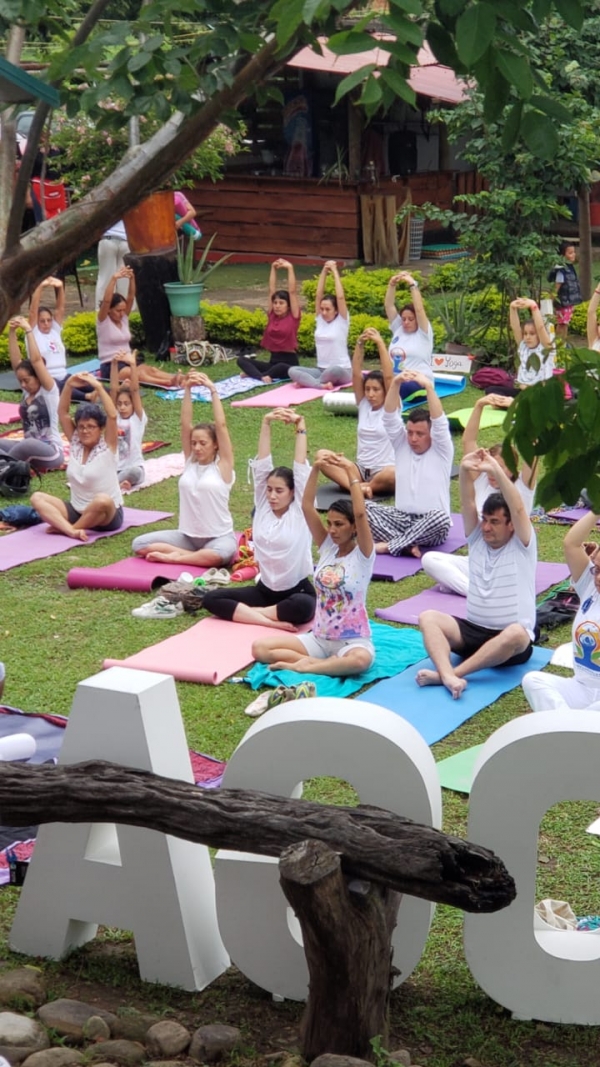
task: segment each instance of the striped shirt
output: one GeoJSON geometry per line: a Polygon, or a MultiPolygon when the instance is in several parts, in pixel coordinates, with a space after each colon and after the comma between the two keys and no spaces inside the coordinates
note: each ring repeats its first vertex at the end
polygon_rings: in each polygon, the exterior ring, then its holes
{"type": "Polygon", "coordinates": [[[467,597],[467,618],[469,622],[492,629],[501,630],[513,623],[520,623],[533,640],[536,618],[535,587],[535,576],[537,559],[537,542],[533,530],[529,545],[525,546],[515,533],[502,548],[492,549],[484,541],[480,525],[468,536],[469,560],[469,585],[467,597]]]}

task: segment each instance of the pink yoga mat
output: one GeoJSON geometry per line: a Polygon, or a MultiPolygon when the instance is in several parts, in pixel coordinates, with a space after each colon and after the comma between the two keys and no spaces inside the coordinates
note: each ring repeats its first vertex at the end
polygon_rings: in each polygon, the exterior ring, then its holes
{"type": "MultiPolygon", "coordinates": [[[[294,383],[286,383],[276,388],[243,400],[231,402],[231,407],[288,407],[301,404],[315,399],[322,398],[328,391],[322,389],[307,387],[302,387],[294,383]]],[[[333,391],[337,391],[342,387],[335,387],[333,391]]]]}
{"type": "Polygon", "coordinates": [[[12,424],[20,421],[19,406],[18,404],[6,402],[0,402],[0,424],[12,424]]]}
{"type": "Polygon", "coordinates": [[[139,557],[129,557],[115,563],[99,568],[83,567],[72,568],[67,574],[67,583],[70,588],[78,588],[148,592],[162,584],[161,579],[172,581],[177,580],[182,572],[186,571],[196,577],[200,577],[207,568],[176,564],[153,563],[139,557]]]}
{"type": "MultiPolygon", "coordinates": [[[[105,659],[103,667],[119,666],[172,675],[176,680],[214,685],[247,666],[253,661],[252,644],[256,639],[285,633],[275,628],[241,624],[213,618],[206,618],[188,628],[123,660],[105,659]]],[[[140,621],[140,627],[144,627],[144,621],[140,621]]]]}
{"type": "Polygon", "coordinates": [[[88,542],[82,542],[60,534],[48,535],[46,523],[34,526],[3,536],[0,543],[0,571],[5,571],[22,564],[56,555],[74,548],[84,549],[96,540],[121,533],[129,528],[143,526],[170,517],[174,513],[130,508],[124,508],[124,523],[119,529],[111,532],[90,533],[88,542]]]}
{"type": "MultiPolygon", "coordinates": [[[[386,554],[376,555],[373,579],[397,581],[413,575],[422,569],[421,560],[410,556],[393,556],[386,554]]],[[[452,514],[453,523],[448,538],[444,543],[430,550],[437,551],[450,553],[466,544],[462,514],[452,514]]],[[[423,547],[423,553],[429,550],[423,547]]]]}
{"type": "MultiPolygon", "coordinates": [[[[426,610],[437,610],[462,619],[466,618],[466,598],[455,594],[441,592],[436,586],[422,591],[414,596],[400,601],[388,608],[376,609],[374,615],[389,621],[417,626],[419,614],[426,610]]],[[[566,564],[539,562],[536,569],[536,595],[567,578],[569,573],[566,564]]]]}

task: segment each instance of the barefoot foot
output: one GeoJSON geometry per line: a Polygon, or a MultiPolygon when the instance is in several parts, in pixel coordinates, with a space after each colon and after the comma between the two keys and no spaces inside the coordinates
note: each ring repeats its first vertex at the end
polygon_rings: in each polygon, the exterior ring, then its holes
{"type": "Polygon", "coordinates": [[[371,486],[368,482],[363,482],[360,487],[362,492],[365,499],[373,499],[373,492],[371,486]]]}
{"type": "Polygon", "coordinates": [[[438,672],[430,669],[420,669],[416,675],[416,681],[418,685],[422,687],[430,685],[441,685],[442,681],[438,672]]]}
{"type": "Polygon", "coordinates": [[[120,487],[122,491],[129,491],[132,487],[131,482],[127,479],[120,483],[120,487]]]}

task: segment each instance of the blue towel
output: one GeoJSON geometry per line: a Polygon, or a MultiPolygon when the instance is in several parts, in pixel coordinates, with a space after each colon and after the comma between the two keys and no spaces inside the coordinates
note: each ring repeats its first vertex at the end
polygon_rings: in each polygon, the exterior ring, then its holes
{"type": "Polygon", "coordinates": [[[245,679],[255,690],[264,685],[276,686],[282,684],[289,686],[295,685],[304,680],[314,682],[319,696],[349,697],[364,686],[399,673],[422,657],[424,652],[424,646],[420,633],[412,628],[399,629],[381,624],[372,624],[372,637],[376,653],[374,662],[369,669],[360,675],[348,677],[333,677],[316,674],[301,674],[285,669],[273,671],[266,665],[258,663],[254,664],[245,679]]]}

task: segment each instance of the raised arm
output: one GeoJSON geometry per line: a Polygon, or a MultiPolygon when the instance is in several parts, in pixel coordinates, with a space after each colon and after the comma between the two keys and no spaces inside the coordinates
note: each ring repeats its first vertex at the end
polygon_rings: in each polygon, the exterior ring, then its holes
{"type": "Polygon", "coordinates": [[[510,303],[509,316],[509,322],[516,344],[519,345],[523,338],[523,332],[520,318],[518,313],[518,309],[524,307],[523,298],[517,298],[510,303]]]}
{"type": "Polygon", "coordinates": [[[33,327],[37,325],[42,290],[47,281],[44,281],[38,285],[32,294],[29,309],[29,324],[33,327]]]}
{"type": "Polygon", "coordinates": [[[75,374],[67,378],[60,395],[58,409],[58,415],[61,427],[68,440],[71,441],[75,430],[75,425],[70,413],[70,407],[72,399],[72,390],[82,384],[81,375],[75,374]]]}
{"type": "Polygon", "coordinates": [[[105,411],[107,417],[107,421],[104,432],[104,437],[107,445],[112,452],[116,453],[118,444],[117,410],[108,392],[105,388],[101,380],[97,379],[91,374],[84,373],[79,376],[86,384],[93,384],[99,401],[102,405],[105,411]]]}
{"type": "Polygon", "coordinates": [[[297,283],[293,265],[289,261],[281,259],[278,264],[283,268],[286,269],[288,278],[287,285],[290,298],[290,308],[293,317],[297,319],[300,315],[300,309],[299,300],[297,292],[297,283]]]}
{"type": "Polygon", "coordinates": [[[498,485],[499,490],[507,503],[515,533],[523,545],[528,546],[533,536],[533,529],[528,512],[518,489],[504,469],[486,450],[482,450],[474,455],[481,455],[480,470],[493,475],[498,485]]]}
{"type": "Polygon", "coordinates": [[[315,500],[320,469],[322,464],[330,461],[333,454],[326,450],[321,450],[317,454],[306,484],[302,500],[302,511],[313,540],[318,548],[322,545],[327,535],[326,531],[320,516],[315,506],[315,500]]]}
{"type": "Polygon", "coordinates": [[[384,405],[384,411],[391,413],[397,411],[402,412],[402,402],[400,396],[400,386],[406,379],[403,372],[393,376],[386,395],[384,405]]]}
{"type": "Polygon", "coordinates": [[[191,441],[191,437],[193,422],[193,404],[191,394],[191,390],[192,382],[190,381],[191,375],[188,375],[184,385],[184,394],[181,407],[180,420],[182,449],[186,460],[189,459],[192,452],[191,441]]]}
{"type": "Polygon", "coordinates": [[[596,526],[599,516],[592,512],[588,512],[572,526],[568,530],[563,542],[565,558],[572,578],[576,583],[589,566],[591,553],[599,545],[590,543],[588,539],[596,526]]]}
{"type": "Polygon", "coordinates": [[[319,315],[320,304],[324,295],[326,279],[329,272],[329,260],[323,266],[317,281],[317,287],[315,295],[315,314],[319,315]]]}
{"type": "Polygon", "coordinates": [[[462,438],[463,455],[476,451],[478,447],[478,437],[482,413],[485,406],[491,406],[497,408],[503,408],[507,409],[513,402],[512,398],[494,394],[488,394],[478,399],[475,404],[464,430],[462,438]]]}
{"type": "Polygon", "coordinates": [[[66,300],[65,288],[63,280],[54,276],[47,278],[43,284],[48,285],[53,287],[55,292],[55,307],[53,317],[59,326],[61,327],[64,319],[66,300]]]}
{"type": "Polygon", "coordinates": [[[370,527],[368,522],[364,495],[362,491],[362,480],[356,464],[341,454],[334,454],[330,464],[344,470],[347,476],[350,490],[356,530],[357,544],[363,556],[370,557],[374,549],[374,543],[370,527]]]}
{"type": "MultiPolygon", "coordinates": [[[[139,373],[136,359],[137,355],[137,349],[132,352],[122,352],[117,354],[116,360],[128,364],[130,368],[130,376],[127,384],[130,391],[133,409],[138,418],[142,419],[144,412],[140,391],[139,373]]],[[[113,398],[112,381],[112,377],[114,362],[111,365],[111,396],[116,406],[116,396],[113,398]]]]}
{"type": "Polygon", "coordinates": [[[598,331],[597,312],[600,301],[600,289],[595,288],[589,303],[588,307],[586,325],[587,323],[587,338],[588,348],[592,349],[598,338],[598,331]]]}
{"type": "Polygon", "coordinates": [[[463,457],[459,470],[459,488],[461,512],[463,519],[465,535],[468,537],[477,527],[479,520],[476,504],[474,482],[481,470],[478,460],[479,452],[473,452],[463,457]]]}
{"type": "Polygon", "coordinates": [[[384,306],[387,318],[390,325],[394,320],[398,313],[395,300],[396,296],[396,289],[398,282],[400,279],[400,275],[396,274],[391,277],[387,285],[384,301],[384,306]]]}
{"type": "Polygon", "coordinates": [[[339,273],[336,261],[330,259],[326,264],[334,280],[335,290],[339,315],[344,319],[348,319],[348,312],[343,284],[339,273]]]}
{"type": "Polygon", "coordinates": [[[536,330],[539,340],[544,347],[549,347],[552,343],[552,339],[549,333],[537,302],[533,300],[528,300],[527,302],[536,330]]]}
{"type": "Polygon", "coordinates": [[[273,297],[278,287],[277,284],[277,268],[281,260],[276,260],[271,264],[269,276],[269,308],[270,310],[273,297]]]}
{"type": "Polygon", "coordinates": [[[223,406],[214,382],[206,374],[199,372],[194,372],[188,375],[188,380],[193,384],[204,386],[210,391],[219,457],[219,468],[224,481],[228,484],[232,481],[234,462],[233,449],[227,425],[223,406]]]}
{"type": "MultiPolygon", "coordinates": [[[[14,333],[13,323],[22,327],[28,339],[27,343],[28,349],[28,357],[35,371],[37,377],[43,389],[51,391],[55,384],[54,379],[48,370],[45,362],[41,354],[31,326],[27,318],[23,317],[19,317],[11,321],[9,328],[9,352],[10,350],[10,338],[12,333],[16,344],[16,337],[14,333]]],[[[11,353],[11,363],[14,367],[12,355],[11,353]]]]}
{"type": "Polygon", "coordinates": [[[357,404],[363,399],[365,394],[364,387],[364,378],[363,374],[364,356],[365,334],[363,333],[357,339],[353,353],[352,364],[352,381],[354,393],[357,404]]]}
{"type": "Polygon", "coordinates": [[[432,380],[419,372],[413,371],[404,371],[398,376],[401,380],[408,381],[415,381],[426,393],[426,398],[431,419],[437,419],[445,413],[440,399],[435,390],[435,384],[432,380]]]}
{"type": "Polygon", "coordinates": [[[126,306],[126,315],[130,313],[135,297],[135,277],[132,269],[124,266],[112,275],[108,283],[97,314],[98,321],[103,321],[107,318],[110,308],[111,303],[115,290],[116,282],[121,278],[127,278],[129,281],[127,296],[124,298],[126,306]]]}
{"type": "Polygon", "coordinates": [[[177,230],[181,229],[185,223],[191,222],[196,216],[196,211],[191,203],[187,199],[182,192],[179,191],[174,195],[179,197],[179,204],[175,200],[175,212],[181,216],[176,220],[175,225],[177,230]],[[179,206],[179,211],[177,210],[179,206]]]}
{"type": "Polygon", "coordinates": [[[414,307],[418,326],[421,331],[427,333],[429,328],[429,320],[425,310],[421,293],[417,282],[409,272],[401,272],[396,278],[405,283],[408,287],[410,291],[410,299],[414,307]]]}
{"type": "MultiPolygon", "coordinates": [[[[22,353],[16,335],[16,329],[22,326],[23,318],[17,317],[9,321],[8,346],[9,358],[13,371],[16,372],[22,361],[22,353]]],[[[29,322],[27,324],[27,333],[30,329],[29,322]]]]}

